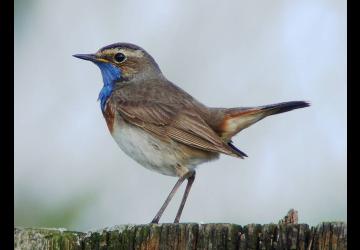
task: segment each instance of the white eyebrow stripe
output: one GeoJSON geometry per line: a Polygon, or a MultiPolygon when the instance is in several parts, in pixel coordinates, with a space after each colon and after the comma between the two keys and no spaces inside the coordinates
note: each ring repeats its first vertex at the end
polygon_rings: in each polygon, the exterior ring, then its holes
{"type": "Polygon", "coordinates": [[[110,55],[114,54],[119,53],[119,52],[124,54],[129,57],[133,57],[140,58],[144,56],[144,52],[141,50],[131,50],[120,48],[111,48],[113,49],[108,49],[104,51],[101,52],[101,54],[110,55]]]}
{"type": "Polygon", "coordinates": [[[132,50],[120,49],[119,51],[123,53],[127,56],[140,58],[144,56],[144,55],[143,51],[139,50],[132,50]]]}

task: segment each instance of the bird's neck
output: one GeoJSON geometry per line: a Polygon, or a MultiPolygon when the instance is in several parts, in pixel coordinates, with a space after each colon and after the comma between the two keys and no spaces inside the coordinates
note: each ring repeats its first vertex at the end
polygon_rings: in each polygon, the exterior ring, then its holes
{"type": "Polygon", "coordinates": [[[100,100],[100,105],[103,112],[105,111],[106,102],[107,100],[110,96],[113,90],[115,82],[120,80],[121,78],[121,70],[117,67],[109,63],[96,63],[99,68],[100,68],[102,75],[104,85],[99,94],[98,100],[100,100]]]}

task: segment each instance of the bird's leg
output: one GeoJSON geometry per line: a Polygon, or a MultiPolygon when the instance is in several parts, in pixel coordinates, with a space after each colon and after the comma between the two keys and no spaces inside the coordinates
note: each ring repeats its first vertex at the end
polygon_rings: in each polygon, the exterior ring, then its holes
{"type": "Polygon", "coordinates": [[[154,218],[151,222],[156,224],[159,222],[160,218],[162,215],[167,206],[171,200],[178,189],[181,185],[185,179],[190,178],[188,177],[193,175],[193,173],[191,172],[189,172],[184,175],[180,177],[169,194],[167,198],[162,206],[154,218]]]}
{"type": "Polygon", "coordinates": [[[183,209],[189,193],[193,183],[195,179],[195,175],[196,173],[194,170],[191,175],[187,177],[188,181],[187,184],[182,200],[176,216],[174,223],[179,223],[179,222],[182,212],[183,209]]]}

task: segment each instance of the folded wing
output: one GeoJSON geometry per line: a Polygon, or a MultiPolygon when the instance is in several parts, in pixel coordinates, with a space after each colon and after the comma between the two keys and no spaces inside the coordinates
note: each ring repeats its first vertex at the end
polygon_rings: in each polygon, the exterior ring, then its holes
{"type": "Polygon", "coordinates": [[[246,155],[230,145],[222,139],[219,136],[204,120],[198,113],[183,106],[159,103],[151,101],[118,101],[116,105],[116,110],[125,120],[131,124],[139,127],[153,134],[163,140],[169,141],[170,139],[187,145],[196,148],[207,151],[222,153],[242,158],[246,155]]]}

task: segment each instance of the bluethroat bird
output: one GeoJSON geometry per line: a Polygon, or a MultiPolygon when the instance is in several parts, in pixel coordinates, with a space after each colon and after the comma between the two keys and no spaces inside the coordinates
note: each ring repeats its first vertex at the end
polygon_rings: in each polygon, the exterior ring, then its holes
{"type": "Polygon", "coordinates": [[[158,223],[164,211],[183,181],[187,178],[187,185],[174,222],[178,223],[188,195],[195,178],[195,170],[197,165],[219,158],[220,153],[240,158],[248,157],[245,153],[232,144],[231,138],[239,132],[267,116],[281,113],[300,108],[308,107],[309,103],[302,101],[294,101],[254,107],[216,108],[205,106],[185,91],[166,79],[153,57],[140,47],[129,43],[116,43],[104,47],[93,54],[76,54],[75,57],[93,62],[100,68],[103,80],[103,86],[99,94],[100,106],[108,128],[113,138],[124,152],[144,167],[162,174],[179,178],[162,206],[151,223],[158,223]]]}

